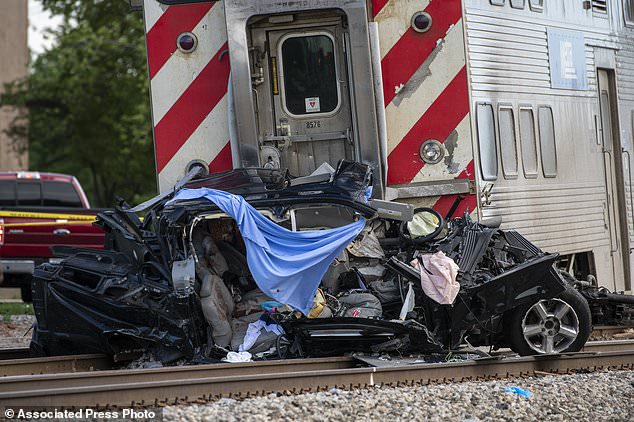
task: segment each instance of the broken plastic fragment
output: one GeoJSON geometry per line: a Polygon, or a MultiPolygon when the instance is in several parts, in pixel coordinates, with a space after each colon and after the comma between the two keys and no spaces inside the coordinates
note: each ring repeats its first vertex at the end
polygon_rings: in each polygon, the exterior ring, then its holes
{"type": "Polygon", "coordinates": [[[409,312],[410,312],[414,309],[415,301],[415,297],[413,289],[413,283],[410,282],[408,285],[408,290],[400,312],[399,319],[404,321],[406,317],[409,312]]]}
{"type": "Polygon", "coordinates": [[[252,355],[248,352],[236,352],[230,351],[232,352],[228,352],[226,357],[222,359],[222,361],[231,363],[250,362],[251,362],[252,355]]]}
{"type": "Polygon", "coordinates": [[[269,312],[284,308],[286,306],[285,305],[279,302],[275,301],[266,301],[261,303],[261,307],[263,311],[265,311],[269,312]]]}
{"type": "Polygon", "coordinates": [[[517,394],[528,399],[530,399],[532,395],[528,390],[523,389],[520,387],[508,387],[504,389],[504,392],[517,394]]]}

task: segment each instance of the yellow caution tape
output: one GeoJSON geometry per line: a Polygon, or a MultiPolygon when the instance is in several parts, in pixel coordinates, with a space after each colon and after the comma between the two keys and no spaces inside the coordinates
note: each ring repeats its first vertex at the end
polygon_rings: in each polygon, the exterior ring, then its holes
{"type": "Polygon", "coordinates": [[[41,212],[34,212],[12,211],[0,211],[0,218],[6,217],[21,218],[47,219],[62,220],[66,220],[95,221],[96,215],[94,214],[64,214],[41,212]]]}

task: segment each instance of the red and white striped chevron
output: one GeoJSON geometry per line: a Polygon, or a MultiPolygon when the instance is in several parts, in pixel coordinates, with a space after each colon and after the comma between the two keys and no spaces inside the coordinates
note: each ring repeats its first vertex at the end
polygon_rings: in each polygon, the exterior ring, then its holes
{"type": "MultiPolygon", "coordinates": [[[[461,0],[373,0],[373,15],[379,29],[388,138],[388,185],[399,185],[426,181],[474,178],[474,172],[465,47],[461,0]],[[448,154],[443,162],[427,166],[419,157],[419,147],[427,139],[435,139],[445,143],[448,154]],[[423,10],[433,17],[432,29],[425,33],[416,33],[410,26],[412,15],[423,10]]],[[[229,62],[223,2],[196,3],[166,6],[155,0],[145,0],[145,17],[157,171],[161,191],[168,189],[183,175],[187,163],[196,158],[210,163],[210,172],[229,170],[232,166],[227,119],[227,84],[229,76],[229,62]],[[194,32],[198,39],[198,48],[191,54],[181,53],[176,46],[176,39],[181,32],[194,32]]],[[[455,196],[430,198],[441,213],[449,209],[455,196]]],[[[456,212],[476,209],[476,196],[469,195],[456,212]]]]}
{"type": "Polygon", "coordinates": [[[230,71],[224,10],[222,2],[197,3],[166,6],[155,0],[145,0],[144,9],[154,133],[156,164],[160,190],[163,191],[172,187],[178,179],[184,175],[186,165],[195,158],[209,162],[212,173],[232,169],[227,113],[227,85],[230,71]],[[177,50],[176,39],[183,32],[192,32],[198,37],[198,46],[193,53],[185,54],[177,50]]]}
{"type": "MultiPolygon", "coordinates": [[[[373,0],[374,20],[378,23],[388,138],[388,172],[387,179],[389,185],[404,185],[414,182],[457,179],[474,179],[474,170],[463,20],[461,0],[373,0]],[[418,151],[423,142],[430,139],[435,139],[445,144],[447,155],[441,163],[432,165],[423,163],[418,151]],[[411,18],[418,11],[426,11],[432,18],[432,27],[428,32],[418,33],[411,28],[411,18]]],[[[455,196],[435,197],[430,202],[443,215],[455,201],[455,196]]],[[[457,213],[476,210],[476,196],[468,195],[458,208],[457,213]]]]}

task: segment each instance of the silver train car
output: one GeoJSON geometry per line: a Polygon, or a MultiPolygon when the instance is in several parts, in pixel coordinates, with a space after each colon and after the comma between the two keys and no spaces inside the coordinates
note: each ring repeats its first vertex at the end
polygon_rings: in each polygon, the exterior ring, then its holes
{"type": "Polygon", "coordinates": [[[481,218],[501,218],[502,227],[517,229],[545,250],[559,251],[563,256],[562,265],[581,279],[594,281],[613,291],[632,291],[634,220],[632,181],[632,142],[634,130],[634,0],[555,1],[539,0],[464,0],[466,50],[469,86],[474,114],[472,128],[480,191],[478,213],[481,218]]]}

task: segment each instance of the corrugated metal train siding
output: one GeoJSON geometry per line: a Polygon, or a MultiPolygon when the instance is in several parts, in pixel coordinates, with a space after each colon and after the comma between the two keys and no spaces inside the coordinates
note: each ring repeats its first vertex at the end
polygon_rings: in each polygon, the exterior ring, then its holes
{"type": "MultiPolygon", "coordinates": [[[[577,16],[571,17],[575,11],[549,1],[543,13],[513,10],[508,6],[502,8],[489,5],[489,0],[465,0],[467,45],[472,107],[478,102],[492,103],[496,109],[499,103],[512,105],[514,113],[519,177],[513,181],[503,178],[498,144],[499,177],[495,182],[489,198],[490,205],[482,204],[481,217],[502,216],[503,227],[517,229],[545,250],[569,253],[594,250],[602,282],[607,285],[612,271],[604,261],[609,260],[610,241],[605,209],[607,200],[603,172],[603,157],[594,135],[594,115],[599,113],[597,99],[597,81],[593,46],[615,46],[615,38],[609,35],[609,22],[591,17],[577,16]],[[537,146],[538,176],[535,180],[523,177],[521,150],[519,135],[519,105],[532,105],[536,123],[538,106],[551,106],[554,114],[558,162],[557,178],[543,177],[539,142],[537,146]],[[547,38],[547,27],[577,30],[583,28],[586,39],[586,68],[588,88],[585,92],[551,88],[547,38]],[[593,19],[595,27],[587,25],[587,19],[593,19]]],[[[490,183],[480,180],[481,186],[490,183]]],[[[473,140],[477,152],[477,139],[473,140]]],[[[473,129],[475,135],[475,115],[473,129]]]]}

